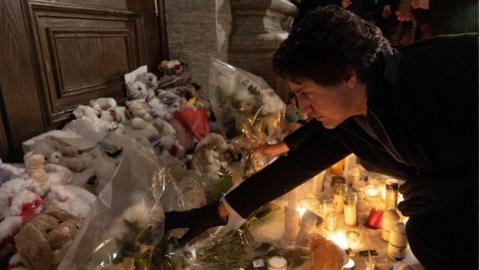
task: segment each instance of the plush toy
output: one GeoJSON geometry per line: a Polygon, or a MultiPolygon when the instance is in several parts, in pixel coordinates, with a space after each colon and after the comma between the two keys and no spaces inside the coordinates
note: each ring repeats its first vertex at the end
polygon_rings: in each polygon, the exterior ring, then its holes
{"type": "Polygon", "coordinates": [[[18,179],[9,181],[0,187],[0,213],[1,217],[0,228],[0,245],[9,237],[13,236],[21,226],[24,221],[27,220],[33,216],[40,213],[43,208],[43,201],[41,197],[28,189],[32,180],[18,179]]]}
{"type": "Polygon", "coordinates": [[[155,117],[159,117],[165,120],[170,121],[173,117],[173,113],[181,108],[184,101],[184,99],[168,91],[160,90],[160,91],[156,98],[151,99],[148,103],[152,113],[155,117]]]}
{"type": "Polygon", "coordinates": [[[73,240],[81,225],[81,221],[77,218],[62,210],[44,212],[22,227],[15,237],[15,242],[18,254],[22,257],[24,265],[33,270],[48,270],[54,268],[54,265],[59,264],[73,240]]]}
{"type": "Polygon", "coordinates": [[[81,154],[87,165],[87,169],[83,172],[74,174],[72,184],[88,190],[93,193],[96,194],[108,183],[119,163],[122,150],[116,146],[104,140],[100,142],[98,147],[96,147],[87,153],[81,154]],[[107,149],[112,152],[106,152],[107,149]]]}
{"type": "Polygon", "coordinates": [[[24,157],[25,169],[29,177],[33,180],[30,185],[30,189],[34,190],[38,194],[41,196],[45,195],[50,189],[50,184],[48,180],[48,175],[44,168],[45,160],[44,156],[40,154],[36,154],[33,152],[28,152],[24,157]]]}
{"type": "Polygon", "coordinates": [[[44,199],[43,201],[44,209],[47,211],[54,209],[61,209],[82,220],[86,218],[91,209],[96,198],[94,194],[80,187],[71,185],[58,185],[52,187],[50,191],[44,199]]]}
{"type": "Polygon", "coordinates": [[[147,122],[140,118],[136,117],[135,117],[130,122],[136,138],[140,136],[147,138],[149,142],[157,141],[160,137],[159,131],[152,124],[147,122]]]}
{"type": "Polygon", "coordinates": [[[153,116],[149,113],[149,109],[147,103],[142,99],[135,99],[137,100],[126,101],[126,105],[133,117],[138,117],[148,122],[152,122],[153,120],[153,116]]]}
{"type": "Polygon", "coordinates": [[[99,113],[99,112],[103,111],[107,111],[111,109],[115,109],[117,107],[117,103],[115,99],[111,98],[97,98],[99,99],[91,100],[90,103],[89,103],[92,108],[99,113]]]}
{"type": "Polygon", "coordinates": [[[155,94],[154,90],[150,89],[148,89],[146,84],[140,81],[135,81],[131,83],[127,83],[127,97],[132,100],[138,99],[149,100],[155,96],[155,94]]]}
{"type": "Polygon", "coordinates": [[[313,256],[312,261],[313,261],[311,270],[324,270],[341,269],[347,263],[348,257],[340,248],[331,241],[319,235],[314,235],[311,242],[310,246],[313,256]]]}
{"type": "Polygon", "coordinates": [[[11,165],[12,164],[3,163],[1,159],[0,160],[0,185],[5,182],[11,179],[19,177],[25,173],[25,170],[22,168],[11,165]]]}
{"type": "Polygon", "coordinates": [[[180,86],[172,88],[165,89],[165,91],[168,91],[173,93],[178,96],[183,98],[191,105],[197,105],[196,103],[199,97],[197,92],[201,90],[201,88],[198,84],[194,83],[190,83],[183,86],[180,86]]]}
{"type": "Polygon", "coordinates": [[[157,88],[158,84],[158,78],[155,74],[147,72],[148,73],[142,73],[138,74],[135,78],[135,81],[139,81],[143,83],[146,87],[147,91],[153,91],[157,88]]]}
{"type": "Polygon", "coordinates": [[[218,180],[219,176],[220,168],[228,168],[226,157],[226,153],[232,149],[231,145],[227,143],[223,136],[219,134],[215,133],[210,133],[199,142],[195,148],[192,159],[192,163],[195,169],[199,171],[204,177],[206,181],[205,185],[208,186],[210,182],[218,180]]]}
{"type": "Polygon", "coordinates": [[[193,147],[196,142],[196,140],[192,133],[184,127],[181,123],[174,119],[170,122],[170,123],[174,130],[176,134],[177,140],[178,138],[178,143],[181,145],[185,152],[187,152],[192,149],[193,149],[193,147]]]}
{"type": "MultiPolygon", "coordinates": [[[[89,128],[96,132],[101,131],[108,131],[113,130],[117,127],[117,123],[109,121],[110,120],[105,118],[107,117],[99,118],[99,113],[94,109],[88,106],[83,105],[79,105],[73,112],[74,117],[75,116],[76,120],[74,120],[66,126],[71,125],[78,121],[84,121],[88,123],[89,128]]],[[[117,115],[116,111],[118,110],[118,106],[114,111],[115,116],[117,115]]]]}
{"type": "Polygon", "coordinates": [[[179,143],[176,132],[172,125],[168,122],[160,118],[156,118],[153,123],[153,126],[158,130],[159,134],[159,139],[152,143],[154,147],[161,155],[167,152],[173,156],[183,156],[185,150],[183,146],[179,143]]]}
{"type": "Polygon", "coordinates": [[[47,164],[49,163],[56,164],[63,166],[74,172],[80,172],[86,169],[86,164],[80,156],[78,149],[72,146],[67,145],[64,143],[60,143],[59,141],[52,138],[45,138],[34,143],[29,149],[36,154],[40,154],[44,156],[47,164]]]}

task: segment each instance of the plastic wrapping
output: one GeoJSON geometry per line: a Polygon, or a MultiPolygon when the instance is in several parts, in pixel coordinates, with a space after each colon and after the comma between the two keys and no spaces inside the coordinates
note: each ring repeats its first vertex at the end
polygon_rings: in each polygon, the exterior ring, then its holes
{"type": "Polygon", "coordinates": [[[262,144],[270,140],[274,140],[279,137],[284,124],[284,115],[286,106],[278,96],[268,85],[263,79],[250,73],[229,65],[215,58],[211,64],[210,87],[210,97],[213,111],[217,120],[219,127],[225,134],[228,139],[241,135],[245,136],[251,144],[262,144]]]}
{"type": "Polygon", "coordinates": [[[144,147],[130,140],[126,139],[124,143],[124,155],[111,180],[99,194],[92,211],[74,241],[69,251],[60,265],[58,269],[175,269],[176,262],[171,258],[165,255],[172,242],[164,237],[164,210],[183,210],[183,203],[182,196],[174,196],[176,200],[169,196],[164,196],[167,192],[180,193],[179,189],[175,188],[175,184],[167,169],[155,155],[153,150],[144,147]]]}
{"type": "Polygon", "coordinates": [[[239,229],[227,231],[220,229],[213,229],[186,248],[185,253],[187,259],[185,262],[187,269],[195,270],[214,269],[257,269],[254,265],[260,262],[266,262],[271,256],[282,256],[288,260],[293,269],[310,261],[310,251],[306,248],[298,246],[294,246],[287,248],[282,247],[279,243],[282,232],[275,233],[271,233],[268,226],[274,225],[275,220],[282,220],[283,216],[279,215],[283,211],[275,204],[268,204],[257,210],[239,229]],[[259,237],[259,233],[272,235],[273,238],[263,236],[259,237]]]}
{"type": "MultiPolygon", "coordinates": [[[[285,123],[284,116],[286,108],[285,104],[263,79],[250,73],[229,65],[217,59],[213,59],[211,64],[210,85],[210,98],[213,111],[217,120],[218,127],[225,135],[228,139],[232,139],[239,148],[249,149],[268,143],[275,143],[281,138],[281,134],[285,123]]],[[[267,160],[261,156],[256,155],[252,156],[246,150],[243,155],[244,173],[247,177],[266,166],[267,160]]]]}

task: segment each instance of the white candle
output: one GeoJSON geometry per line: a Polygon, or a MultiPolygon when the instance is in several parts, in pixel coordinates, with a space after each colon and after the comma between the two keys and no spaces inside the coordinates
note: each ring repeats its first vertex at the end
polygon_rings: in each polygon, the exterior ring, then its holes
{"type": "Polygon", "coordinates": [[[352,226],[356,226],[357,224],[357,197],[355,193],[349,193],[345,195],[344,206],[344,221],[345,225],[352,226]]]}
{"type": "Polygon", "coordinates": [[[268,270],[286,270],[287,268],[288,263],[286,259],[284,257],[278,256],[272,256],[268,261],[268,270]]]}

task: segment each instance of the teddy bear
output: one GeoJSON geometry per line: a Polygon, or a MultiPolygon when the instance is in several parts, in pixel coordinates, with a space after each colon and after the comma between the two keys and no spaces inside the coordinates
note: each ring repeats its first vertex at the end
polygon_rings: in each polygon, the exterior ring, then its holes
{"type": "Polygon", "coordinates": [[[148,72],[144,73],[142,73],[138,74],[135,78],[135,81],[139,81],[145,84],[147,91],[153,91],[157,88],[158,84],[158,78],[155,74],[148,72]]]}
{"type": "MultiPolygon", "coordinates": [[[[105,114],[101,114],[91,107],[84,105],[80,105],[72,112],[76,119],[72,121],[66,127],[78,121],[83,121],[87,122],[90,127],[89,128],[95,131],[108,131],[116,129],[118,120],[116,119],[123,113],[120,105],[113,109],[108,111],[113,117],[113,120],[105,114]],[[99,117],[102,115],[102,118],[99,117]]],[[[123,112],[125,109],[123,106],[123,112]]]]}
{"type": "Polygon", "coordinates": [[[69,247],[82,224],[81,220],[63,210],[47,211],[37,216],[20,229],[15,238],[15,242],[18,254],[22,257],[22,262],[28,269],[37,270],[47,270],[52,269],[55,265],[59,264],[69,247]]]}
{"type": "Polygon", "coordinates": [[[185,148],[181,145],[178,139],[176,130],[174,128],[170,123],[160,118],[156,118],[153,122],[153,126],[158,130],[159,134],[159,138],[152,143],[154,148],[161,156],[167,153],[172,156],[178,157],[183,156],[185,152],[185,148]]]}
{"type": "Polygon", "coordinates": [[[184,102],[183,98],[178,96],[171,92],[160,90],[158,95],[154,98],[149,101],[148,104],[150,108],[151,112],[155,117],[159,117],[170,122],[173,118],[173,113],[181,108],[184,102]]]}
{"type": "Polygon", "coordinates": [[[10,237],[14,236],[25,220],[27,220],[31,217],[41,212],[43,208],[43,200],[39,195],[28,189],[32,180],[28,180],[20,178],[14,179],[6,183],[0,187],[0,244],[2,244],[10,237]]]}
{"type": "Polygon", "coordinates": [[[152,122],[153,120],[153,116],[149,113],[149,109],[147,103],[142,99],[138,99],[134,100],[126,101],[126,105],[129,111],[132,115],[132,117],[138,117],[146,121],[147,122],[152,122]]]}
{"type": "Polygon", "coordinates": [[[149,142],[153,142],[159,139],[160,137],[159,131],[152,124],[147,122],[141,118],[136,117],[132,119],[130,123],[133,130],[133,134],[135,138],[142,140],[143,138],[147,138],[149,142]]]}
{"type": "Polygon", "coordinates": [[[67,168],[74,172],[81,172],[86,169],[86,165],[85,161],[81,158],[78,149],[74,147],[61,142],[50,137],[48,137],[34,143],[34,144],[29,147],[29,150],[36,154],[40,154],[44,156],[47,163],[57,164],[67,168]]]}
{"type": "Polygon", "coordinates": [[[310,245],[310,249],[312,252],[312,266],[311,270],[332,270],[336,269],[340,270],[347,263],[348,257],[344,251],[342,250],[330,240],[327,239],[320,235],[316,234],[312,236],[310,245]]]}
{"type": "Polygon", "coordinates": [[[107,111],[111,109],[115,109],[117,107],[117,103],[115,99],[111,98],[107,98],[103,97],[105,98],[98,98],[90,101],[89,103],[90,107],[94,109],[95,111],[99,112],[103,111],[107,111]]]}
{"type": "Polygon", "coordinates": [[[207,186],[211,183],[219,179],[219,173],[221,168],[228,168],[228,164],[227,153],[232,150],[232,146],[226,141],[222,135],[215,133],[210,133],[205,137],[196,145],[195,150],[192,157],[192,161],[193,167],[203,175],[206,181],[205,185],[207,186]]]}
{"type": "Polygon", "coordinates": [[[29,187],[31,189],[41,196],[45,195],[50,189],[50,184],[48,180],[48,175],[44,168],[45,160],[44,156],[40,154],[36,154],[33,152],[28,152],[24,157],[25,169],[26,173],[32,180],[29,187]]]}
{"type": "Polygon", "coordinates": [[[127,97],[131,100],[141,99],[145,100],[149,100],[155,96],[155,93],[153,89],[148,89],[146,84],[143,82],[139,81],[135,81],[130,83],[126,83],[127,87],[127,97]]]}

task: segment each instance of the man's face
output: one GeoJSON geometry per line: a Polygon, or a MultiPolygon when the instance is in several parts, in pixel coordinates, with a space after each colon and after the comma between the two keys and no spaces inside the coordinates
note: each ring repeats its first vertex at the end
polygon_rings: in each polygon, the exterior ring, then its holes
{"type": "Polygon", "coordinates": [[[356,84],[356,82],[346,81],[334,86],[320,86],[312,80],[308,78],[297,78],[288,82],[290,89],[295,95],[297,99],[298,105],[302,112],[309,116],[310,118],[314,118],[318,121],[322,122],[323,126],[328,129],[332,129],[336,127],[351,116],[364,113],[360,110],[365,106],[365,112],[366,108],[365,92],[362,93],[356,84]]]}

